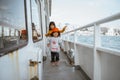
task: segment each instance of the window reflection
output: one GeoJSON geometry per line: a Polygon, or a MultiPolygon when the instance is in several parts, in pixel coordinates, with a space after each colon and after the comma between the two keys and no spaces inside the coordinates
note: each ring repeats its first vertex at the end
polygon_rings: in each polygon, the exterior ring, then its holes
{"type": "Polygon", "coordinates": [[[35,40],[39,40],[40,34],[39,34],[37,29],[36,28],[34,23],[32,23],[32,31],[33,35],[32,33],[34,42],[35,40]]]}
{"type": "Polygon", "coordinates": [[[27,33],[25,23],[25,7],[24,0],[1,0],[0,3],[0,54],[6,52],[6,51],[8,52],[19,48],[20,47],[24,46],[25,43],[26,45],[27,39],[27,33]],[[23,30],[26,32],[21,31],[23,30]]]}
{"type": "Polygon", "coordinates": [[[21,29],[21,34],[20,39],[22,40],[26,40],[27,38],[27,32],[24,28],[22,31],[21,29]]]}
{"type": "Polygon", "coordinates": [[[41,16],[40,9],[41,8],[39,2],[38,4],[38,0],[31,0],[31,9],[32,13],[31,11],[32,17],[32,31],[33,41],[37,41],[41,39],[42,38],[41,33],[42,35],[41,31],[42,33],[41,28],[43,26],[39,25],[41,24],[41,18],[40,20],[41,16]]]}

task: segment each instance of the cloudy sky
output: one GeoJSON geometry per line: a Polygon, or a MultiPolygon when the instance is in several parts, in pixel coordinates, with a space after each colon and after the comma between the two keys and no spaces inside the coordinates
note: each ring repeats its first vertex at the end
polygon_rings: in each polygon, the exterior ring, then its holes
{"type": "Polygon", "coordinates": [[[95,21],[112,15],[120,12],[120,0],[52,0],[52,10],[51,21],[55,21],[57,23],[67,23],[80,25],[84,25],[95,21]]]}

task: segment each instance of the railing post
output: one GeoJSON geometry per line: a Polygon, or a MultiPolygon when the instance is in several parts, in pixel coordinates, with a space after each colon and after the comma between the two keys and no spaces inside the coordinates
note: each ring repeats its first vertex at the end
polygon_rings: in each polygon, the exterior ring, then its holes
{"type": "Polygon", "coordinates": [[[61,35],[61,39],[64,40],[64,35],[61,35]]]}
{"type": "Polygon", "coordinates": [[[67,41],[69,41],[69,34],[67,34],[67,41]]]}
{"type": "Polygon", "coordinates": [[[74,57],[75,61],[75,65],[79,65],[79,58],[76,45],[77,41],[77,31],[75,31],[74,34],[74,52],[75,54],[74,55],[75,59],[74,57]]]}
{"type": "Polygon", "coordinates": [[[4,39],[3,41],[4,37],[4,27],[1,27],[1,35],[0,42],[1,40],[0,44],[0,48],[4,48],[4,39]]]}
{"type": "Polygon", "coordinates": [[[69,35],[67,34],[65,34],[65,39],[66,37],[65,42],[66,45],[65,46],[65,50],[68,54],[69,46],[69,35]]]}
{"type": "Polygon", "coordinates": [[[96,25],[95,23],[94,28],[94,77],[93,75],[94,80],[101,80],[101,58],[100,60],[101,56],[100,58],[100,53],[98,53],[97,48],[98,47],[101,45],[100,33],[100,29],[99,25],[96,25]]]}
{"type": "Polygon", "coordinates": [[[74,34],[74,43],[78,42],[77,41],[77,31],[75,31],[74,34]]]}

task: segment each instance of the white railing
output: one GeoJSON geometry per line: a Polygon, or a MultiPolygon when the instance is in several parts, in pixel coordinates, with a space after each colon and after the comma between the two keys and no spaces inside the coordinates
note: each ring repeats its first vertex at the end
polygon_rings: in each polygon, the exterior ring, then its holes
{"type": "MultiPolygon", "coordinates": [[[[110,22],[117,20],[119,20],[120,18],[120,13],[117,14],[114,15],[100,20],[86,25],[82,27],[80,27],[78,28],[67,32],[62,35],[63,36],[63,40],[65,44],[65,45],[67,48],[65,49],[66,51],[69,50],[70,44],[73,44],[70,46],[74,47],[75,57],[75,65],[79,65],[82,66],[83,70],[85,70],[85,71],[92,80],[109,80],[110,78],[111,77],[111,80],[116,78],[116,80],[119,80],[120,79],[119,75],[115,76],[117,75],[115,74],[112,76],[109,75],[112,75],[112,71],[111,70],[111,74],[110,74],[106,71],[107,72],[103,72],[105,68],[106,67],[102,65],[106,65],[106,63],[104,63],[104,59],[106,62],[106,58],[102,58],[104,57],[102,56],[106,57],[108,56],[104,56],[107,53],[111,53],[106,55],[110,55],[111,56],[112,54],[112,57],[114,56],[116,56],[116,59],[117,59],[118,56],[120,59],[120,51],[118,50],[113,50],[101,47],[100,26],[98,25],[110,22]],[[94,27],[94,42],[93,46],[85,45],[81,43],[77,43],[76,37],[77,37],[76,35],[78,30],[81,30],[85,28],[89,28],[90,27],[94,27]],[[78,59],[83,57],[80,57],[84,55],[85,56],[82,52],[84,52],[88,54],[90,53],[94,55],[91,55],[93,59],[87,59],[88,56],[87,55],[86,59],[78,59]],[[81,64],[80,62],[82,61],[84,62],[86,60],[91,60],[90,62],[91,64],[90,63],[91,67],[90,66],[91,70],[90,71],[88,67],[87,67],[89,63],[87,65],[87,61],[85,66],[84,64],[86,63],[81,64]],[[74,40],[72,43],[68,38],[69,38],[68,34],[70,33],[74,33],[74,40]],[[89,48],[87,52],[81,50],[85,49],[80,47],[82,46],[91,48],[90,52],[89,53],[89,48]],[[64,39],[64,35],[68,35],[67,36],[67,39],[64,39]],[[101,74],[105,73],[107,74],[103,75],[101,74]],[[104,55],[102,54],[100,53],[104,53],[104,55]],[[94,65],[91,65],[92,63],[94,65]]],[[[115,60],[114,61],[113,59],[113,58],[108,58],[111,60],[113,60],[113,61],[113,62],[115,61],[116,64],[117,65],[114,65],[119,67],[120,65],[120,64],[118,65],[119,62],[116,62],[116,60],[115,60]]],[[[116,72],[118,75],[120,73],[119,69],[118,72],[116,71],[117,67],[116,70],[114,66],[114,70],[113,68],[112,68],[114,71],[113,72],[116,72]]],[[[111,68],[110,66],[109,69],[111,69],[111,68]]],[[[110,65],[112,65],[111,63],[110,65]]],[[[86,49],[87,51],[87,48],[86,49]]]]}
{"type": "Polygon", "coordinates": [[[91,27],[97,25],[98,25],[109,22],[120,19],[120,13],[116,14],[112,16],[105,18],[100,20],[86,25],[82,27],[80,27],[76,29],[69,31],[63,34],[71,33],[69,32],[73,32],[86,28],[91,27]]]}

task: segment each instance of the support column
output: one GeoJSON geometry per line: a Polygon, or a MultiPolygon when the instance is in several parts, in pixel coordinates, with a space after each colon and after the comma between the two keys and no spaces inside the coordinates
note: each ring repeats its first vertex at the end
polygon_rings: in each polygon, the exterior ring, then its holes
{"type": "Polygon", "coordinates": [[[66,37],[67,35],[67,41],[66,39],[67,43],[66,41],[67,45],[66,44],[67,48],[66,46],[67,49],[67,53],[69,49],[70,51],[69,44],[69,35],[67,33],[66,37]]]}
{"type": "Polygon", "coordinates": [[[101,56],[99,52],[98,54],[97,47],[99,47],[101,45],[101,41],[100,32],[100,27],[99,26],[95,24],[94,27],[94,77],[93,75],[94,80],[101,80],[101,56]]]}
{"type": "Polygon", "coordinates": [[[74,34],[74,54],[75,52],[74,59],[75,65],[79,65],[79,60],[78,51],[76,46],[77,40],[77,31],[75,31],[74,34]]]}

